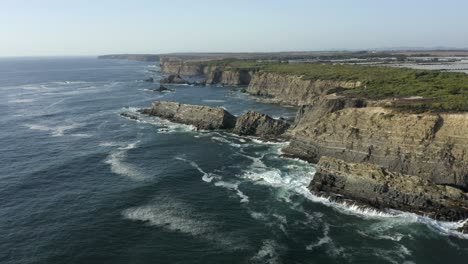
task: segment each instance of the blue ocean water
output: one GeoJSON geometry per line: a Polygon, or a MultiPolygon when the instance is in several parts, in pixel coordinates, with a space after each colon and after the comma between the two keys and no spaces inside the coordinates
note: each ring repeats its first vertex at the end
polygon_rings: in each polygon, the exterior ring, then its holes
{"type": "Polygon", "coordinates": [[[159,80],[158,66],[145,62],[109,60],[82,57],[78,58],[0,58],[0,263],[7,263],[465,263],[468,258],[468,239],[451,230],[458,224],[438,222],[406,213],[385,214],[334,203],[310,194],[306,188],[314,173],[313,165],[296,160],[281,158],[280,148],[288,143],[265,142],[222,132],[195,131],[191,126],[175,124],[155,118],[144,117],[139,122],[123,118],[118,114],[125,112],[137,115],[136,109],[149,106],[153,100],[165,100],[224,107],[236,116],[248,110],[257,110],[274,116],[293,117],[296,109],[258,102],[234,87],[216,87],[170,86],[173,91],[160,93],[151,91],[158,85],[141,81],[149,76],[159,80]]]}

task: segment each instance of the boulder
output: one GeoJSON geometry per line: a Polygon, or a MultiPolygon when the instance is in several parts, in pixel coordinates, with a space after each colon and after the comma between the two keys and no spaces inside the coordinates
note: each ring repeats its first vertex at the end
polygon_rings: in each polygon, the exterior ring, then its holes
{"type": "Polygon", "coordinates": [[[120,113],[120,116],[130,119],[134,120],[138,120],[140,119],[136,116],[128,113],[120,113]]]}
{"type": "Polygon", "coordinates": [[[195,126],[198,129],[233,129],[236,123],[236,117],[232,115],[221,107],[211,107],[176,103],[178,102],[156,101],[151,108],[140,110],[141,113],[166,119],[176,122],[195,126]]]}
{"type": "Polygon", "coordinates": [[[146,82],[154,82],[154,78],[148,78],[143,80],[146,82]]]}
{"type": "Polygon", "coordinates": [[[168,91],[171,90],[166,87],[162,85],[160,85],[159,88],[153,90],[153,91],[158,92],[168,91]]]}
{"type": "Polygon", "coordinates": [[[289,128],[290,124],[284,120],[280,119],[278,120],[274,119],[267,115],[252,111],[250,111],[245,114],[237,118],[236,124],[233,132],[240,135],[245,135],[256,136],[266,138],[272,138],[276,139],[280,136],[289,128]]]}
{"type": "Polygon", "coordinates": [[[346,198],[378,208],[389,208],[417,213],[417,214],[424,215],[440,220],[449,221],[458,221],[468,218],[468,194],[461,190],[450,186],[442,185],[437,185],[419,177],[393,173],[379,166],[367,163],[353,163],[327,156],[322,156],[317,165],[317,171],[309,187],[311,191],[320,195],[332,196],[337,195],[346,198]]]}

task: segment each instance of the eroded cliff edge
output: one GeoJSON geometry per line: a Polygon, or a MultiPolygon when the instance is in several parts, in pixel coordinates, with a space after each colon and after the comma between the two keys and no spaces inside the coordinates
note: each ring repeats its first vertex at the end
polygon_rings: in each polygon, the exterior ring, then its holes
{"type": "Polygon", "coordinates": [[[467,219],[468,161],[468,113],[464,112],[452,113],[437,111],[419,113],[388,107],[394,105],[396,100],[372,100],[357,97],[340,95],[341,91],[363,87],[364,82],[354,79],[345,80],[327,79],[307,79],[300,75],[264,71],[256,68],[238,69],[222,65],[214,67],[207,62],[197,73],[206,75],[207,84],[245,85],[248,93],[262,98],[271,102],[290,105],[301,106],[294,123],[281,137],[290,139],[290,145],[282,150],[286,155],[303,159],[318,165],[318,174],[310,186],[311,192],[334,194],[353,199],[380,208],[387,207],[429,215],[438,219],[455,221],[467,219]],[[417,194],[412,194],[407,186],[419,187],[417,194]],[[360,179],[361,184],[356,184],[356,179],[360,179]],[[360,169],[342,169],[347,167],[360,169]],[[373,194],[361,196],[362,193],[373,194]]]}

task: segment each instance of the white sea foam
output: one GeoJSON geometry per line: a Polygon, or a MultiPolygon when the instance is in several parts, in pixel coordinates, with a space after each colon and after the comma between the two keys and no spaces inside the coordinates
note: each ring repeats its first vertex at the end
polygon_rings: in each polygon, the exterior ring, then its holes
{"type": "Polygon", "coordinates": [[[182,157],[175,157],[175,159],[189,163],[189,164],[200,172],[203,176],[202,175],[202,180],[209,183],[216,177],[218,176],[210,173],[208,173],[206,172],[200,168],[196,162],[189,160],[186,159],[182,157]]]}
{"type": "Polygon", "coordinates": [[[80,124],[76,123],[71,123],[73,124],[58,126],[51,126],[44,124],[25,124],[26,127],[33,130],[46,131],[50,132],[52,136],[57,137],[64,136],[65,132],[69,130],[74,129],[80,126],[80,124]]]}
{"type": "Polygon", "coordinates": [[[213,184],[216,186],[222,187],[236,192],[237,196],[240,198],[240,202],[243,203],[248,203],[249,201],[249,197],[242,192],[239,188],[239,186],[240,182],[229,182],[221,181],[217,181],[213,184]]]}
{"type": "Polygon", "coordinates": [[[107,147],[121,146],[124,144],[117,142],[103,142],[98,144],[100,145],[98,146],[107,147]]]}
{"type": "Polygon", "coordinates": [[[280,256],[281,247],[274,240],[268,239],[269,240],[264,240],[262,246],[259,250],[251,259],[254,263],[260,263],[277,264],[282,263],[280,256]]]}
{"type": "Polygon", "coordinates": [[[211,138],[212,140],[228,144],[233,147],[239,148],[243,146],[242,145],[237,143],[235,143],[224,137],[217,137],[215,136],[211,138]]]}
{"type": "Polygon", "coordinates": [[[36,101],[33,99],[17,99],[8,101],[10,103],[30,103],[36,101]]]}
{"type": "Polygon", "coordinates": [[[213,103],[222,103],[226,101],[224,100],[220,100],[210,99],[206,99],[201,101],[204,101],[202,102],[213,103]]]}
{"type": "MultiPolygon", "coordinates": [[[[117,150],[110,153],[105,161],[105,163],[110,165],[111,171],[116,174],[126,176],[134,180],[144,180],[144,175],[139,168],[124,161],[127,155],[127,151],[136,147],[139,141],[130,143],[125,146],[119,147],[117,150]]],[[[111,146],[106,144],[105,146],[111,146]]]]}
{"type": "Polygon", "coordinates": [[[93,136],[92,134],[84,133],[73,133],[75,134],[70,134],[70,136],[84,138],[89,138],[93,136]]]}
{"type": "Polygon", "coordinates": [[[218,223],[212,220],[207,216],[199,213],[186,204],[170,198],[164,197],[159,197],[152,203],[147,205],[129,208],[123,211],[122,215],[126,218],[131,220],[148,222],[148,224],[162,228],[172,232],[178,232],[193,236],[210,242],[226,251],[245,249],[247,246],[243,238],[238,234],[224,232],[218,229],[218,223]]]}
{"type": "Polygon", "coordinates": [[[328,254],[329,255],[335,257],[339,256],[343,256],[345,257],[348,255],[343,247],[337,245],[329,235],[330,230],[330,226],[326,223],[324,223],[323,228],[323,236],[319,238],[317,242],[313,243],[310,244],[306,246],[306,250],[313,250],[316,248],[325,247],[328,254]]]}
{"type": "Polygon", "coordinates": [[[158,131],[160,133],[182,133],[193,132],[197,130],[195,126],[189,125],[170,122],[170,121],[156,117],[152,117],[140,116],[140,118],[137,122],[145,123],[148,124],[153,125],[159,128],[158,131]]]}
{"type": "Polygon", "coordinates": [[[210,173],[206,172],[202,169],[200,167],[196,162],[189,160],[186,159],[182,157],[175,157],[175,159],[183,161],[188,163],[202,174],[202,180],[208,183],[214,182],[214,186],[215,186],[224,188],[235,192],[238,197],[240,198],[240,202],[245,203],[249,202],[249,197],[242,192],[239,188],[239,186],[240,182],[236,181],[237,182],[226,182],[221,180],[222,178],[221,176],[213,173],[210,173]]]}

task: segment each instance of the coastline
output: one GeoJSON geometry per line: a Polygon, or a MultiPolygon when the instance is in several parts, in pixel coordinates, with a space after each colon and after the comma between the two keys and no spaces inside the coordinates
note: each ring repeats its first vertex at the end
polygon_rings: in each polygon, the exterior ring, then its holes
{"type": "MultiPolygon", "coordinates": [[[[177,74],[185,77],[204,76],[207,84],[237,86],[244,87],[248,94],[273,103],[300,107],[294,122],[282,137],[292,142],[282,150],[286,156],[300,159],[317,164],[320,172],[322,156],[330,156],[335,158],[332,163],[373,165],[397,174],[402,173],[425,181],[425,184],[431,186],[433,194],[427,198],[436,202],[432,195],[443,195],[449,187],[460,194],[455,207],[460,212],[454,214],[445,210],[441,211],[430,206],[426,208],[429,215],[436,219],[448,221],[463,221],[467,219],[468,211],[468,196],[466,192],[468,180],[467,166],[468,162],[463,154],[468,138],[463,137],[464,125],[460,123],[465,113],[416,113],[388,107],[387,100],[366,100],[337,96],[329,92],[338,89],[350,89],[361,86],[360,82],[338,81],[314,81],[304,80],[301,76],[282,74],[278,75],[243,69],[234,70],[230,68],[224,71],[224,66],[214,66],[217,62],[196,62],[170,58],[161,60],[162,74],[177,74]],[[346,113],[355,113],[356,117],[346,117],[346,113]],[[339,118],[351,123],[345,125],[339,118]],[[339,125],[340,129],[326,127],[339,125]],[[363,131],[376,130],[365,135],[363,131]],[[448,154],[450,161],[445,160],[448,154]]],[[[405,196],[392,196],[397,201],[390,205],[384,202],[375,202],[385,196],[386,191],[375,193],[378,200],[358,199],[362,203],[375,208],[390,208],[406,211],[412,211],[422,215],[426,213],[418,210],[414,202],[407,202],[405,196]]],[[[345,193],[337,188],[319,193],[333,195],[343,195],[356,200],[356,196],[351,193],[345,193]]],[[[366,192],[375,187],[364,186],[352,191],[355,193],[366,192]]],[[[317,192],[317,180],[311,182],[309,189],[313,192],[317,192]]],[[[389,183],[377,182],[378,186],[387,186],[389,183]]],[[[394,179],[400,179],[404,176],[398,176],[394,179]]]]}

